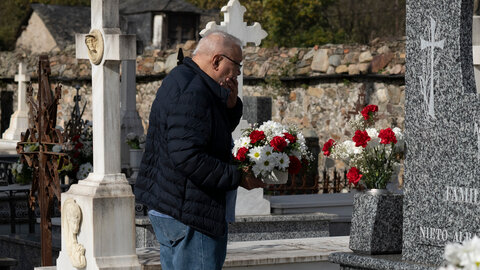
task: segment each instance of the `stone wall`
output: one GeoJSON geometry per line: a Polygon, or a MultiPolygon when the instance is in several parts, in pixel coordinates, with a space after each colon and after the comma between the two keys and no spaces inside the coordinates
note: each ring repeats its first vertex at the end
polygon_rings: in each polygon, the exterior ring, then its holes
{"type": "MultiPolygon", "coordinates": [[[[375,40],[370,45],[328,45],[311,48],[273,48],[247,47],[244,51],[244,95],[273,97],[272,119],[287,124],[294,124],[303,129],[312,129],[318,134],[321,146],[329,138],[339,140],[353,134],[345,128],[346,121],[361,107],[366,104],[379,104],[380,118],[379,127],[390,125],[404,127],[404,106],[405,40],[400,40],[387,42],[375,40]]],[[[79,87],[83,98],[81,105],[87,100],[87,106],[84,115],[86,119],[91,119],[91,98],[90,65],[88,61],[75,59],[73,45],[63,51],[53,53],[50,57],[52,74],[51,83],[58,82],[62,84],[62,101],[59,105],[58,124],[63,125],[69,118],[74,102],[75,87],[79,87]]],[[[148,128],[148,115],[157,90],[163,78],[176,64],[176,50],[165,51],[151,50],[137,57],[137,107],[145,128],[148,128]]],[[[0,90],[12,91],[17,88],[13,78],[18,68],[17,64],[22,59],[27,62],[28,71],[35,82],[38,57],[21,51],[0,52],[0,90]]],[[[182,45],[186,56],[190,55],[196,44],[192,41],[182,45]]],[[[16,103],[16,92],[13,101],[16,103]]]]}

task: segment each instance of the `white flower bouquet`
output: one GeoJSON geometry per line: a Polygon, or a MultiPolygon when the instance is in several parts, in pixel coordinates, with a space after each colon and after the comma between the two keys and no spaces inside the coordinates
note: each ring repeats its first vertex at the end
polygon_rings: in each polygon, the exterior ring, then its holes
{"type": "Polygon", "coordinates": [[[447,262],[446,266],[439,268],[439,270],[459,270],[463,269],[468,270],[480,270],[480,238],[475,236],[472,238],[464,241],[462,244],[458,243],[451,243],[446,245],[445,250],[444,256],[447,262]]]}
{"type": "Polygon", "coordinates": [[[387,128],[379,130],[374,128],[374,117],[379,108],[375,105],[368,105],[363,109],[361,113],[349,121],[349,126],[354,131],[354,135],[351,140],[346,140],[340,143],[335,142],[333,139],[329,139],[324,145],[322,150],[325,156],[330,156],[334,159],[339,159],[346,163],[350,168],[347,175],[350,184],[353,184],[357,189],[361,190],[365,188],[370,189],[385,189],[393,174],[399,167],[399,162],[403,153],[404,143],[404,136],[400,128],[387,128]]]}
{"type": "Polygon", "coordinates": [[[264,183],[271,184],[285,184],[288,178],[288,173],[293,175],[298,174],[311,158],[308,152],[303,134],[295,128],[285,126],[279,123],[272,121],[267,121],[259,127],[247,129],[243,131],[243,136],[234,142],[234,147],[232,152],[235,160],[242,168],[247,168],[252,171],[255,177],[261,178],[264,183]]]}
{"type": "Polygon", "coordinates": [[[130,147],[132,149],[143,149],[145,145],[146,137],[146,136],[142,134],[140,136],[132,132],[133,133],[128,133],[126,136],[126,142],[130,147]]]}

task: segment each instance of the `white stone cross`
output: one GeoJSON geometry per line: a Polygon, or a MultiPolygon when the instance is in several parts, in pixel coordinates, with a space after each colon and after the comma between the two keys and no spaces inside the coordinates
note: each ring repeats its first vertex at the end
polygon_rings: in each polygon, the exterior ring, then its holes
{"type": "Polygon", "coordinates": [[[434,52],[435,48],[438,48],[443,49],[445,40],[435,41],[436,21],[432,18],[431,17],[430,36],[431,34],[430,41],[426,41],[423,39],[421,39],[421,50],[425,49],[426,48],[431,48],[430,56],[431,58],[430,69],[431,67],[430,80],[430,89],[429,98],[428,102],[426,99],[426,101],[428,104],[428,114],[433,118],[431,119],[435,119],[434,104],[434,52]]]}
{"type": "Polygon", "coordinates": [[[17,109],[11,117],[10,124],[9,128],[3,133],[2,138],[6,140],[10,140],[19,141],[22,132],[25,132],[28,128],[28,107],[26,101],[26,83],[30,81],[30,76],[26,72],[26,64],[22,62],[19,65],[19,70],[17,75],[15,75],[15,81],[18,82],[17,105],[17,109]]]}
{"type": "Polygon", "coordinates": [[[120,173],[120,119],[120,84],[119,69],[121,60],[136,60],[136,41],[134,35],[122,35],[119,28],[118,0],[92,0],[91,7],[92,12],[90,33],[99,33],[103,42],[99,42],[98,51],[103,50],[103,56],[98,64],[94,64],[92,60],[89,56],[89,50],[86,43],[86,38],[87,34],[76,34],[76,55],[78,59],[90,59],[92,63],[92,105],[93,127],[94,173],[100,177],[104,175],[120,173]]]}
{"type": "Polygon", "coordinates": [[[135,244],[135,200],[130,186],[124,174],[121,173],[120,144],[120,61],[136,59],[136,43],[134,35],[122,35],[119,26],[119,17],[118,0],[91,0],[91,29],[89,34],[76,34],[76,50],[77,58],[84,59],[90,59],[92,66],[92,98],[93,132],[93,172],[85,179],[71,186],[69,190],[61,195],[62,207],[68,199],[72,199],[80,207],[82,217],[80,226],[71,223],[68,211],[62,211],[62,249],[57,260],[57,269],[71,270],[83,267],[74,266],[75,259],[83,254],[85,258],[86,269],[119,269],[140,270],[135,244]],[[65,235],[72,230],[76,234],[79,246],[84,247],[73,250],[68,246],[67,239],[73,235],[65,235]]]}
{"type": "MultiPolygon", "coordinates": [[[[206,28],[199,33],[203,36],[212,31],[219,30],[230,34],[236,37],[242,41],[243,46],[250,42],[254,43],[258,46],[267,35],[259,23],[254,23],[253,26],[247,26],[246,22],[243,21],[243,16],[246,10],[246,8],[240,4],[239,0],[230,0],[227,5],[222,8],[220,12],[224,12],[224,20],[219,26],[214,22],[207,23],[206,28]]],[[[270,201],[263,199],[263,189],[259,188],[249,191],[239,186],[235,211],[237,216],[246,215],[266,215],[270,214],[270,201]]],[[[241,131],[249,126],[246,120],[242,119],[233,133],[233,138],[235,139],[241,137],[241,131]]],[[[241,74],[237,77],[238,83],[238,96],[243,99],[243,66],[241,69],[241,74]]]]}

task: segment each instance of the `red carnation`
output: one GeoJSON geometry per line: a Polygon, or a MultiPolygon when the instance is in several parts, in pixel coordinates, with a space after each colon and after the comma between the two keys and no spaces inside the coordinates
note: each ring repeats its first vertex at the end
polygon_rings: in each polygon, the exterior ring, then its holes
{"type": "Polygon", "coordinates": [[[397,141],[395,134],[391,128],[386,128],[388,129],[384,129],[380,130],[378,137],[381,139],[381,144],[388,144],[392,143],[396,145],[397,141]]]}
{"type": "Polygon", "coordinates": [[[250,134],[249,136],[251,140],[251,144],[255,144],[255,143],[264,139],[265,139],[265,136],[263,131],[253,130],[250,134]]]}
{"type": "Polygon", "coordinates": [[[365,120],[369,120],[369,118],[373,116],[374,113],[378,111],[378,106],[376,105],[367,105],[361,112],[365,120]]]}
{"type": "Polygon", "coordinates": [[[72,141],[77,141],[80,137],[80,135],[76,135],[72,137],[72,141]]]}
{"type": "Polygon", "coordinates": [[[288,141],[292,144],[296,142],[296,137],[289,133],[283,133],[285,138],[285,139],[290,140],[288,141]]]}
{"type": "Polygon", "coordinates": [[[329,156],[331,153],[331,148],[334,146],[335,142],[333,139],[329,139],[324,145],[322,151],[323,151],[325,156],[329,156]]]}
{"type": "Polygon", "coordinates": [[[279,136],[276,136],[270,141],[270,145],[277,151],[282,152],[285,147],[287,146],[287,142],[286,142],[285,138],[279,136]]]}
{"type": "Polygon", "coordinates": [[[82,148],[83,146],[84,145],[80,142],[79,142],[73,147],[76,149],[82,148]]]}
{"type": "Polygon", "coordinates": [[[357,147],[362,146],[364,149],[367,145],[368,141],[372,140],[371,139],[368,134],[367,131],[363,131],[357,130],[355,133],[354,137],[351,139],[355,142],[355,146],[357,147]]]}
{"type": "Polygon", "coordinates": [[[297,157],[293,156],[289,156],[290,163],[289,164],[288,172],[293,175],[298,174],[300,171],[302,166],[300,161],[297,157]]]}
{"type": "Polygon", "coordinates": [[[361,172],[355,167],[353,167],[348,171],[347,176],[348,179],[350,184],[352,184],[356,186],[360,180],[363,175],[359,173],[361,172]]]}
{"type": "Polygon", "coordinates": [[[239,161],[243,162],[244,160],[245,162],[246,156],[247,151],[248,153],[248,149],[245,147],[240,148],[237,152],[237,154],[235,158],[239,161]]]}

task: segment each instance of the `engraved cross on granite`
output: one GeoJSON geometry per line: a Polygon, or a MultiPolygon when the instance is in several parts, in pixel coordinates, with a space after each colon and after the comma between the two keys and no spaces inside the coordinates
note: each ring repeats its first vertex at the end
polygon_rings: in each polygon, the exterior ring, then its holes
{"type": "Polygon", "coordinates": [[[435,40],[436,26],[436,22],[432,17],[430,20],[430,41],[425,41],[422,37],[421,42],[421,50],[428,48],[430,48],[430,74],[429,78],[430,84],[430,88],[428,94],[426,88],[422,90],[424,90],[424,97],[428,111],[428,115],[433,119],[435,119],[434,104],[434,82],[435,76],[434,69],[435,65],[434,60],[434,54],[435,48],[443,49],[444,45],[444,39],[437,41],[435,40]]]}

